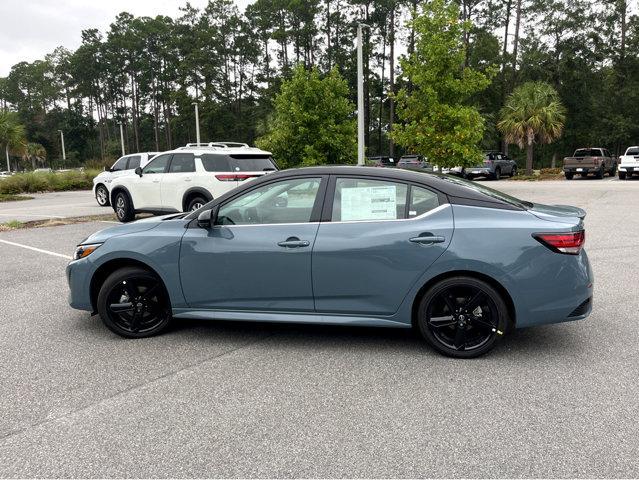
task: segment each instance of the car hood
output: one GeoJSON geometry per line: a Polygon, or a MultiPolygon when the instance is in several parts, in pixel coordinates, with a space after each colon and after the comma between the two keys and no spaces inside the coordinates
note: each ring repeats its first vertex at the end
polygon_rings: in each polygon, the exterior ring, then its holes
{"type": "Polygon", "coordinates": [[[92,234],[79,244],[102,243],[110,238],[149,230],[159,225],[164,218],[175,216],[174,214],[162,216],[151,217],[119,225],[101,230],[92,234]]]}
{"type": "Polygon", "coordinates": [[[105,171],[102,171],[102,172],[95,176],[94,179],[94,180],[103,178],[108,176],[109,172],[105,171]]]}
{"type": "Polygon", "coordinates": [[[547,205],[535,203],[527,210],[540,219],[563,223],[573,223],[576,225],[582,222],[586,215],[585,210],[577,207],[565,205],[547,205]]]}

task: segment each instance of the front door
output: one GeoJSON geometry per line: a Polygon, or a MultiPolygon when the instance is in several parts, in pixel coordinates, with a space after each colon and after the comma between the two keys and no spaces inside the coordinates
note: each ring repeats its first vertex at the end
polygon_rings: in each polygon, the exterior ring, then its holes
{"type": "Polygon", "coordinates": [[[162,205],[161,188],[161,180],[168,165],[172,154],[165,154],[157,157],[147,164],[142,170],[142,176],[136,176],[135,180],[130,191],[133,198],[133,203],[136,210],[145,209],[161,209],[162,205]]]}
{"type": "Polygon", "coordinates": [[[399,182],[350,177],[338,177],[335,182],[331,221],[320,225],[313,253],[313,282],[316,312],[325,313],[347,313],[357,315],[390,315],[396,312],[407,293],[435,260],[445,251],[450,242],[453,231],[452,211],[449,205],[441,205],[438,193],[422,187],[399,182]]]}
{"type": "Polygon", "coordinates": [[[311,282],[311,255],[318,228],[319,211],[323,195],[322,177],[300,177],[271,182],[236,196],[220,206],[215,226],[209,229],[189,228],[183,238],[180,255],[180,272],[184,295],[191,308],[231,310],[286,311],[313,311],[313,292],[311,282]]]}

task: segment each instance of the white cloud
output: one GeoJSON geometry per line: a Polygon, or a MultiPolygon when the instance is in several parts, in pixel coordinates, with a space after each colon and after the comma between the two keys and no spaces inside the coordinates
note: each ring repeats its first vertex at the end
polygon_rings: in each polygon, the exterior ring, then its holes
{"type": "MultiPolygon", "coordinates": [[[[186,4],[186,0],[4,0],[0,0],[0,76],[6,76],[13,65],[21,61],[31,62],[42,58],[60,45],[72,50],[78,47],[81,41],[81,30],[91,28],[97,28],[104,33],[119,12],[126,11],[137,16],[168,15],[174,17],[179,14],[179,8],[186,4]]],[[[208,0],[190,0],[191,5],[197,8],[203,8],[208,0]]],[[[242,11],[251,0],[235,0],[242,11]]]]}

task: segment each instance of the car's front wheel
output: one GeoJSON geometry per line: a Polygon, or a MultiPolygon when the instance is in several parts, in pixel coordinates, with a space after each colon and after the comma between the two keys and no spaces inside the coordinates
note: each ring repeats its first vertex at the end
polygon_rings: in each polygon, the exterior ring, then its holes
{"type": "Polygon", "coordinates": [[[510,177],[515,177],[517,174],[517,167],[515,166],[513,166],[511,170],[510,177]]]}
{"type": "Polygon", "coordinates": [[[168,327],[171,319],[171,310],[167,292],[159,278],[150,271],[137,267],[124,267],[113,272],[105,281],[101,287],[98,295],[97,304],[98,311],[103,322],[110,330],[121,336],[129,338],[140,338],[152,336],[160,333],[168,327]]]}
{"type": "Polygon", "coordinates": [[[618,176],[620,180],[625,180],[626,178],[626,172],[618,171],[618,176]]]}
{"type": "Polygon", "coordinates": [[[135,213],[134,208],[130,199],[128,195],[124,192],[119,192],[115,197],[115,202],[114,209],[116,216],[120,222],[127,222],[131,221],[135,219],[135,213]]]}
{"type": "Polygon", "coordinates": [[[103,185],[98,185],[95,190],[95,195],[98,205],[102,206],[102,207],[111,205],[110,204],[109,197],[109,193],[105,186],[103,185]]]}
{"type": "Polygon", "coordinates": [[[509,320],[507,307],[500,294],[489,283],[470,277],[459,277],[446,279],[434,285],[424,294],[419,305],[417,323],[422,335],[433,348],[445,355],[458,358],[470,358],[479,356],[491,350],[506,331],[509,320]]]}

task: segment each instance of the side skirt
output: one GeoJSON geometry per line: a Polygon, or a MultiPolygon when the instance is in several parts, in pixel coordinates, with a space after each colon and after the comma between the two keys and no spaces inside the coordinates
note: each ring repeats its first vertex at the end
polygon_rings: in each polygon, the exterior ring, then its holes
{"type": "Polygon", "coordinates": [[[218,320],[267,322],[280,323],[315,324],[336,325],[387,327],[398,328],[411,328],[411,324],[382,318],[337,315],[319,314],[298,314],[274,312],[232,311],[189,309],[173,309],[173,317],[185,319],[218,320]]]}

